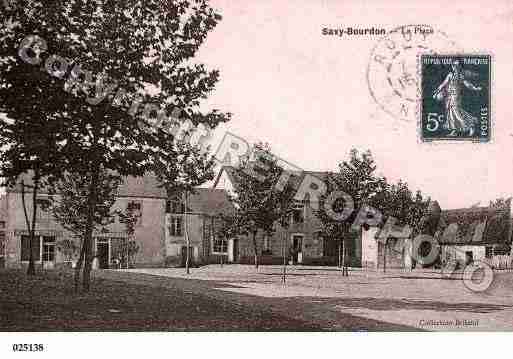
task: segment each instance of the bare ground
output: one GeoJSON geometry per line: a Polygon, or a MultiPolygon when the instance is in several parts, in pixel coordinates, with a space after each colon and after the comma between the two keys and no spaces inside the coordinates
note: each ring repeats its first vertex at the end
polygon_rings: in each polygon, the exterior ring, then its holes
{"type": "Polygon", "coordinates": [[[0,331],[309,331],[332,330],[382,330],[386,329],[405,330],[410,328],[347,315],[335,320],[328,315],[324,321],[303,314],[303,303],[278,299],[266,299],[256,296],[222,291],[214,288],[224,284],[199,280],[172,278],[116,271],[95,271],[91,291],[87,294],[74,294],[71,272],[45,271],[34,277],[27,277],[24,272],[13,270],[0,270],[0,331]],[[282,311],[284,305],[290,308],[285,315],[282,311]]]}

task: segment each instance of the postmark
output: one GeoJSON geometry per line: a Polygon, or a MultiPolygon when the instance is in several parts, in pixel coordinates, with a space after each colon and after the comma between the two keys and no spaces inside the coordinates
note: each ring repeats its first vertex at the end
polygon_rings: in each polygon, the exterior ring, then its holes
{"type": "Polygon", "coordinates": [[[492,57],[488,54],[424,54],[419,56],[419,73],[421,80],[421,87],[419,103],[419,119],[421,140],[425,142],[438,141],[460,141],[489,142],[491,137],[491,89],[492,57]]]}
{"type": "Polygon", "coordinates": [[[396,119],[414,122],[417,109],[418,93],[420,88],[420,81],[418,77],[417,58],[419,54],[434,54],[459,50],[458,46],[444,32],[436,30],[430,25],[405,25],[393,29],[380,39],[372,50],[367,70],[367,82],[371,96],[381,109],[396,119]]]}

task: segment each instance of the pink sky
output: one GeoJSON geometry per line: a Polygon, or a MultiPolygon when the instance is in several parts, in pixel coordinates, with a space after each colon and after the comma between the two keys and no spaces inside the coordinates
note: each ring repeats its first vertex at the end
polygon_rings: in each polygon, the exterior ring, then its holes
{"type": "Polygon", "coordinates": [[[513,76],[513,3],[509,1],[382,1],[353,1],[311,0],[281,1],[271,0],[249,1],[213,0],[211,5],[220,10],[224,18],[207,40],[200,52],[200,60],[221,70],[221,81],[209,101],[212,105],[234,114],[233,121],[215,131],[218,139],[227,130],[245,138],[250,142],[260,141],[269,142],[277,155],[306,170],[334,170],[339,162],[346,158],[350,148],[371,149],[377,161],[379,172],[393,180],[401,178],[407,181],[413,189],[418,189],[438,200],[443,208],[465,207],[480,202],[483,206],[492,198],[511,195],[513,155],[513,125],[510,120],[513,76]],[[408,121],[398,120],[382,110],[371,97],[366,78],[366,72],[372,50],[380,36],[360,36],[354,37],[322,36],[323,27],[379,27],[388,30],[407,24],[427,24],[445,33],[453,41],[465,52],[485,51],[494,54],[494,79],[492,84],[493,126],[493,144],[438,143],[434,145],[420,143],[417,136],[417,120],[414,114],[408,121]]]}

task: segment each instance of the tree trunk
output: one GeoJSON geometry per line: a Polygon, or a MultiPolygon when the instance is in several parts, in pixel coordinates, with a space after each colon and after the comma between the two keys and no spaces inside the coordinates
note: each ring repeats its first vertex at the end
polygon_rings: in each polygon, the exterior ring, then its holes
{"type": "MultiPolygon", "coordinates": [[[[25,220],[27,229],[30,236],[30,222],[28,216],[26,205],[25,196],[25,186],[23,178],[21,181],[21,197],[25,220]]],[[[34,275],[35,269],[33,265],[32,264],[32,268],[31,269],[30,263],[34,264],[33,263],[32,244],[32,242],[29,235],[29,269],[27,273],[27,275],[34,275]]]]}
{"type": "Polygon", "coordinates": [[[284,237],[282,241],[282,245],[283,265],[283,274],[282,281],[285,285],[286,281],[286,251],[287,253],[286,244],[286,237],[284,234],[284,237]]]}
{"type": "Polygon", "coordinates": [[[91,179],[89,188],[88,199],[88,212],[86,228],[83,244],[84,252],[83,286],[84,291],[88,292],[90,288],[90,276],[92,264],[93,238],[92,238],[94,226],[94,218],[95,208],[97,203],[97,199],[96,190],[98,185],[99,177],[99,166],[95,166],[91,174],[91,179]]]}
{"type": "Polygon", "coordinates": [[[346,262],[346,255],[347,251],[346,246],[344,240],[342,240],[342,260],[343,274],[344,276],[348,276],[348,270],[346,262]]]}
{"type": "Polygon", "coordinates": [[[81,247],[79,258],[76,265],[74,272],[74,279],[75,293],[77,293],[79,288],[80,275],[80,271],[82,267],[84,259],[85,248],[83,244],[81,247]]]}
{"type": "Polygon", "coordinates": [[[185,263],[186,269],[186,274],[190,274],[190,265],[189,261],[190,255],[190,242],[188,232],[188,226],[187,219],[188,221],[187,214],[187,192],[186,190],[184,197],[185,197],[184,202],[184,208],[185,206],[184,215],[184,231],[186,242],[186,259],[185,263]]]}
{"type": "Polygon", "coordinates": [[[257,249],[256,232],[253,232],[253,240],[254,256],[254,260],[255,268],[258,269],[258,254],[257,249]]]}
{"type": "Polygon", "coordinates": [[[338,268],[341,268],[342,266],[341,249],[342,244],[342,240],[340,238],[339,242],[338,251],[338,268]]]}
{"type": "MultiPolygon", "coordinates": [[[[22,204],[24,212],[27,228],[29,232],[29,263],[27,271],[27,275],[31,276],[35,274],[34,252],[35,236],[35,231],[37,208],[37,196],[39,180],[39,176],[36,170],[33,180],[34,182],[32,196],[32,219],[30,223],[26,206],[25,197],[25,185],[23,179],[21,182],[21,190],[22,204]]],[[[39,259],[42,260],[42,258],[39,259]]]]}
{"type": "Polygon", "coordinates": [[[384,242],[383,249],[383,273],[386,273],[386,256],[387,244],[387,240],[385,237],[383,244],[384,242]]]}
{"type": "Polygon", "coordinates": [[[341,244],[342,250],[341,248],[342,256],[342,273],[344,277],[345,275],[346,266],[345,261],[345,246],[344,239],[341,239],[341,244]]]}
{"type": "MultiPolygon", "coordinates": [[[[29,265],[27,273],[30,275],[35,275],[35,265],[33,256],[33,252],[35,241],[36,213],[37,215],[37,199],[38,185],[39,179],[37,173],[34,177],[34,185],[32,199],[32,205],[33,209],[32,216],[32,224],[30,230],[30,241],[29,239],[30,246],[30,250],[29,265]]],[[[43,262],[43,258],[39,257],[42,264],[43,262]]],[[[40,248],[41,250],[41,245],[40,248]]]]}

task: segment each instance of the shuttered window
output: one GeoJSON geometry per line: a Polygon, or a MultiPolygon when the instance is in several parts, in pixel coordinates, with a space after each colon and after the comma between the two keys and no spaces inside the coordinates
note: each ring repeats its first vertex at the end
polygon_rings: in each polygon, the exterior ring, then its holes
{"type": "MultiPolygon", "coordinates": [[[[29,243],[30,243],[28,235],[22,235],[21,238],[21,260],[24,261],[29,261],[29,247],[30,249],[29,243]]],[[[39,236],[34,236],[33,245],[33,257],[34,261],[39,261],[40,259],[40,240],[39,236]]]]}

